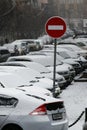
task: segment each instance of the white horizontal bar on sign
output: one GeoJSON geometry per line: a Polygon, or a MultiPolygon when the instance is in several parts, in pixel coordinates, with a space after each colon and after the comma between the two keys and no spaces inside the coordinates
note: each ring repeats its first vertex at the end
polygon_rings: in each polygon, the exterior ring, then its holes
{"type": "Polygon", "coordinates": [[[63,30],[63,25],[48,25],[48,30],[63,30]]]}

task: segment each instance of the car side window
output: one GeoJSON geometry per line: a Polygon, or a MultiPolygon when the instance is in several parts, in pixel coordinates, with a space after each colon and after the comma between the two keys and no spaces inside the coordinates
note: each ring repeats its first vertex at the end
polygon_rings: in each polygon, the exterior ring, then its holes
{"type": "Polygon", "coordinates": [[[7,50],[0,50],[0,54],[2,55],[7,54],[9,54],[9,51],[7,50]]]}
{"type": "Polygon", "coordinates": [[[15,97],[10,97],[6,95],[0,95],[0,108],[1,106],[10,107],[16,107],[17,103],[18,103],[18,99],[14,98],[15,97]]]}

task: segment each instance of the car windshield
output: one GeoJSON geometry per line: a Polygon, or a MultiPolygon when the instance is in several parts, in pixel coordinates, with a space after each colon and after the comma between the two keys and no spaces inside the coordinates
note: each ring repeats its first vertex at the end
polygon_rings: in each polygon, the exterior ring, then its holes
{"type": "Polygon", "coordinates": [[[75,46],[64,46],[64,48],[69,49],[71,51],[81,51],[81,49],[79,47],[75,46]]]}
{"type": "Polygon", "coordinates": [[[87,38],[87,35],[78,35],[74,38],[87,38]]]}
{"type": "Polygon", "coordinates": [[[68,51],[66,52],[69,57],[74,59],[79,57],[79,55],[75,54],[77,53],[70,51],[68,51]]]}
{"type": "Polygon", "coordinates": [[[29,65],[29,67],[40,72],[41,74],[44,73],[50,73],[50,72],[47,68],[40,64],[33,64],[31,61],[32,64],[29,65]]]}
{"type": "Polygon", "coordinates": [[[58,52],[60,56],[61,56],[65,59],[71,58],[70,57],[66,52],[62,51],[60,52],[58,52]]]}
{"type": "Polygon", "coordinates": [[[26,46],[26,42],[22,42],[21,44],[22,46],[26,46]]]}
{"type": "MultiPolygon", "coordinates": [[[[54,63],[54,58],[52,57],[48,58],[48,57],[41,58],[43,57],[39,58],[40,57],[36,58],[35,57],[35,61],[47,67],[53,67],[54,63]]],[[[57,60],[56,61],[56,65],[61,65],[63,63],[61,61],[57,60]]]]}

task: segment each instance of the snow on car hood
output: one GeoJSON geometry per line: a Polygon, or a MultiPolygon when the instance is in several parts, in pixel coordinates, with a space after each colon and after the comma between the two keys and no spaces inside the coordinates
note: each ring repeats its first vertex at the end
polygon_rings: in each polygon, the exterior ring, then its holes
{"type": "Polygon", "coordinates": [[[35,84],[36,85],[42,87],[42,88],[51,89],[53,88],[53,81],[51,79],[45,78],[40,78],[38,83],[37,81],[35,84]]]}
{"type": "Polygon", "coordinates": [[[27,85],[22,86],[24,87],[19,86],[21,87],[18,87],[18,89],[26,92],[27,93],[36,94],[34,95],[38,94],[36,95],[42,95],[53,96],[51,92],[50,91],[46,89],[35,85],[31,86],[27,85]]]}
{"type": "Polygon", "coordinates": [[[64,59],[63,62],[66,63],[74,65],[72,64],[77,64],[79,63],[74,60],[76,59],[64,59]]]}
{"type": "MultiPolygon", "coordinates": [[[[59,72],[64,72],[62,71],[66,72],[64,71],[69,71],[68,67],[65,65],[59,65],[57,66],[56,67],[56,71],[59,72]]],[[[48,67],[49,70],[53,71],[53,67],[48,67]]]]}

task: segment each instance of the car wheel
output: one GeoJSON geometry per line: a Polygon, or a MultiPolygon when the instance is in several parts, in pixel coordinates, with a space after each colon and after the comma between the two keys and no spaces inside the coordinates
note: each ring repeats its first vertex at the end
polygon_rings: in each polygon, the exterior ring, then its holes
{"type": "Polygon", "coordinates": [[[17,125],[9,125],[5,126],[2,130],[24,130],[22,128],[17,125]]]}

